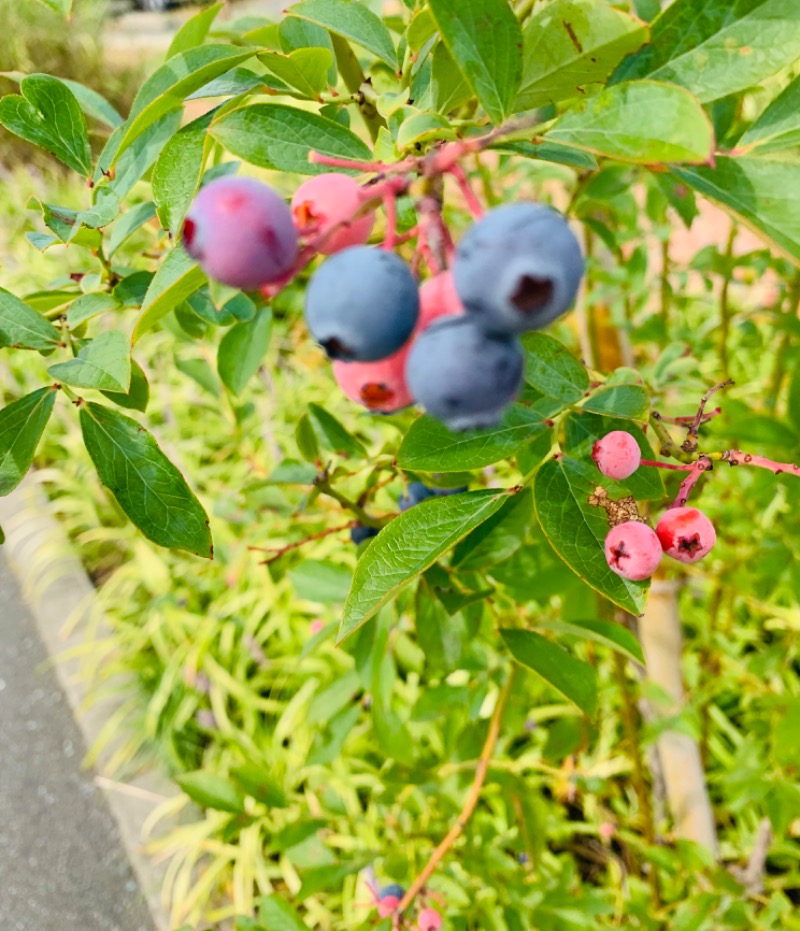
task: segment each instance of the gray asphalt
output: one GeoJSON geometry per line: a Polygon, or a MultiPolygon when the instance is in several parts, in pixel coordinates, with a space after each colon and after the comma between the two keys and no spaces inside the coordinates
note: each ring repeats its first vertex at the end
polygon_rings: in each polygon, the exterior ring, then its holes
{"type": "Polygon", "coordinates": [[[101,793],[81,764],[86,748],[53,670],[45,666],[47,654],[0,551],[0,930],[5,931],[154,931],[154,926],[121,843],[114,820],[101,793]]]}

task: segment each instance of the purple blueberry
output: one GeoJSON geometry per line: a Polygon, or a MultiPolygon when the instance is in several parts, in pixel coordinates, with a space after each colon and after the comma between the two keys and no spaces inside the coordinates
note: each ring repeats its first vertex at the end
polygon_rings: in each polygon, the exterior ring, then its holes
{"type": "Polygon", "coordinates": [[[276,192],[256,179],[245,177],[222,177],[211,182],[201,189],[190,209],[183,226],[182,239],[185,249],[210,277],[231,287],[254,290],[280,279],[290,270],[298,254],[298,234],[293,222],[290,208],[276,192]]]}
{"type": "Polygon", "coordinates": [[[567,311],[575,299],[584,271],[584,261],[578,241],[563,216],[547,206],[533,203],[517,203],[494,208],[471,227],[459,242],[453,267],[453,275],[457,293],[470,315],[474,315],[484,328],[492,332],[515,333],[543,328],[567,311]]]}
{"type": "Polygon", "coordinates": [[[506,408],[515,398],[520,388],[523,374],[523,356],[518,342],[510,336],[485,332],[473,316],[463,315],[438,320],[419,336],[411,349],[406,370],[407,381],[412,394],[428,413],[454,431],[493,426],[498,423],[506,408]]]}
{"type": "Polygon", "coordinates": [[[369,539],[377,536],[379,532],[379,528],[370,527],[360,524],[358,524],[350,529],[351,542],[357,546],[369,539]]]}
{"type": "Polygon", "coordinates": [[[403,512],[429,498],[434,496],[436,492],[421,482],[411,482],[408,487],[406,494],[400,498],[398,503],[400,511],[403,512]]]}
{"type": "Polygon", "coordinates": [[[340,252],[325,261],[311,277],[306,291],[305,312],[307,323],[313,336],[333,359],[368,362],[384,359],[400,349],[411,335],[419,315],[419,297],[417,284],[408,266],[398,255],[379,248],[356,246],[340,252]]]}

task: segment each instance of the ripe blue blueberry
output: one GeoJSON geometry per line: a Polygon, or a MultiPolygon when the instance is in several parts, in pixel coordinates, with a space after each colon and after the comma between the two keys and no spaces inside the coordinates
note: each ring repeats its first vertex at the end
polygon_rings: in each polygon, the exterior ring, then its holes
{"type": "Polygon", "coordinates": [[[342,251],[325,261],[311,277],[306,293],[305,312],[307,323],[313,336],[333,359],[370,362],[386,358],[401,348],[411,335],[419,315],[419,296],[416,282],[409,268],[399,256],[382,249],[363,246],[356,246],[342,251]]]}
{"type": "Polygon", "coordinates": [[[421,482],[413,482],[409,484],[406,495],[402,496],[398,502],[400,511],[403,512],[436,494],[434,490],[425,485],[421,482]]]}
{"type": "Polygon", "coordinates": [[[469,229],[458,244],[453,269],[456,290],[468,313],[474,315],[488,331],[506,333],[516,333],[543,328],[567,311],[575,299],[584,271],[584,260],[578,242],[563,215],[545,205],[532,203],[517,203],[494,208],[469,229]]]}
{"type": "Polygon", "coordinates": [[[358,524],[350,529],[351,543],[357,546],[369,539],[377,536],[379,532],[379,528],[370,527],[360,524],[358,524]]]}
{"type": "Polygon", "coordinates": [[[472,315],[467,314],[438,320],[419,336],[410,351],[406,372],[407,382],[414,398],[428,413],[454,431],[493,426],[500,420],[505,409],[515,398],[521,385],[523,372],[523,356],[517,341],[509,336],[485,331],[472,315]]]}

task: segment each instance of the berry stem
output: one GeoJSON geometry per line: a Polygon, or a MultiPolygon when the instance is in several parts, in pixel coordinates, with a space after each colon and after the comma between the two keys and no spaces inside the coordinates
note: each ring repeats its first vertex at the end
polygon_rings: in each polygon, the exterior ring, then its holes
{"type": "Polygon", "coordinates": [[[352,520],[344,524],[315,533],[286,545],[281,547],[269,547],[247,546],[248,551],[266,552],[271,554],[259,564],[266,565],[277,560],[286,553],[299,548],[310,542],[321,539],[334,534],[346,531],[356,526],[357,520],[352,520]]]}
{"type": "Polygon", "coordinates": [[[450,173],[458,185],[473,219],[480,219],[484,214],[484,210],[473,189],[466,174],[460,165],[456,164],[450,168],[450,173]]]}
{"type": "Polygon", "coordinates": [[[314,479],[314,487],[321,493],[336,500],[342,507],[354,514],[359,521],[366,526],[380,529],[383,525],[382,521],[373,517],[366,512],[363,507],[340,492],[330,483],[327,468],[314,479]]]}
{"type": "MultiPolygon", "coordinates": [[[[664,415],[658,415],[661,421],[672,425],[686,427],[693,425],[696,421],[696,415],[673,417],[668,417],[664,415]]],[[[722,411],[721,407],[716,407],[714,410],[704,413],[701,418],[701,424],[704,424],[720,414],[722,411]]]]}
{"type": "Polygon", "coordinates": [[[392,251],[397,243],[397,214],[395,197],[393,193],[386,193],[383,198],[384,208],[386,216],[386,229],[384,239],[382,246],[385,250],[392,251]]]}
{"type": "Polygon", "coordinates": [[[689,428],[687,437],[681,447],[685,452],[693,452],[697,450],[698,444],[699,427],[703,421],[705,406],[713,395],[718,391],[734,384],[733,379],[728,379],[709,389],[701,399],[698,410],[693,422],[689,428]]]}
{"type": "Polygon", "coordinates": [[[660,443],[659,453],[663,456],[676,459],[684,463],[691,464],[694,460],[690,453],[683,450],[676,444],[662,421],[661,415],[657,412],[653,411],[650,417],[650,424],[660,443]]]}
{"type": "Polygon", "coordinates": [[[686,505],[694,487],[697,483],[704,472],[709,471],[713,469],[713,463],[708,456],[702,456],[693,463],[687,477],[682,481],[676,498],[668,509],[682,507],[686,505]]]}
{"type": "Polygon", "coordinates": [[[658,461],[654,461],[642,459],[639,465],[678,471],[691,471],[694,466],[690,464],[683,464],[667,463],[658,461]]]}
{"type": "Polygon", "coordinates": [[[745,453],[739,450],[729,450],[719,453],[712,453],[705,457],[711,460],[725,462],[732,466],[745,465],[751,465],[766,469],[777,475],[788,473],[800,476],[800,468],[797,464],[774,461],[766,457],[745,453]]]}
{"type": "Polygon", "coordinates": [[[514,682],[515,670],[513,666],[509,676],[501,691],[491,717],[487,736],[478,762],[474,779],[465,803],[454,825],[433,852],[428,861],[399,903],[394,919],[394,928],[399,930],[402,913],[409,907],[428,881],[445,855],[451,849],[466,827],[479,800],[481,791],[487,775],[491,759],[499,736],[503,715],[514,682]]]}

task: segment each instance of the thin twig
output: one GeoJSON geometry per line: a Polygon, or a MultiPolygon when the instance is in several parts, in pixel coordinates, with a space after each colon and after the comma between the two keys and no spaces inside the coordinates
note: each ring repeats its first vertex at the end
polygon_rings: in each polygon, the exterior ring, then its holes
{"type": "Polygon", "coordinates": [[[694,421],[689,428],[687,437],[681,447],[686,452],[694,452],[698,447],[698,441],[699,429],[704,417],[705,406],[713,395],[719,391],[734,384],[733,379],[728,379],[709,389],[701,399],[694,421]]]}
{"type": "Polygon", "coordinates": [[[260,565],[266,565],[277,560],[286,553],[301,547],[310,542],[325,538],[325,537],[351,529],[356,526],[358,522],[354,519],[345,524],[324,530],[310,535],[306,537],[281,547],[270,547],[248,546],[247,550],[257,552],[268,552],[272,554],[262,561],[260,565]]]}
{"type": "Polygon", "coordinates": [[[433,852],[425,866],[414,881],[400,902],[395,913],[394,924],[395,929],[400,928],[400,916],[411,904],[426,884],[443,858],[452,847],[465,829],[476,806],[489,768],[490,761],[498,739],[503,715],[513,683],[515,670],[512,666],[509,677],[500,693],[490,721],[488,733],[476,769],[475,777],[464,805],[454,825],[433,852]]]}
{"type": "Polygon", "coordinates": [[[704,472],[713,470],[713,464],[711,460],[708,456],[701,456],[693,465],[689,472],[688,476],[682,481],[677,495],[674,501],[670,506],[670,509],[685,506],[694,487],[697,483],[704,472]]]}

